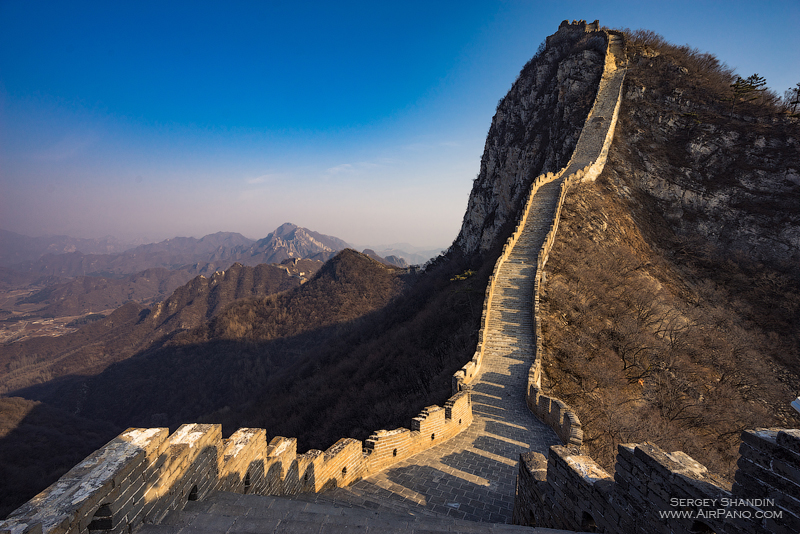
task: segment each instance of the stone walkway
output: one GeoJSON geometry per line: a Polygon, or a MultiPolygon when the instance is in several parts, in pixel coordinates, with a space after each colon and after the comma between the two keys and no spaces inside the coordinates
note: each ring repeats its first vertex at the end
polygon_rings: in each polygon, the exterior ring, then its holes
{"type": "Polygon", "coordinates": [[[603,155],[603,145],[620,98],[620,93],[625,73],[625,69],[621,62],[625,59],[622,38],[612,33],[609,37],[609,47],[607,57],[607,65],[600,80],[596,100],[583,128],[569,164],[562,176],[568,176],[593,163],[603,155]]]}
{"type": "Polygon", "coordinates": [[[480,373],[472,383],[474,422],[468,429],[445,443],[409,458],[396,466],[347,487],[314,496],[315,501],[358,503],[365,507],[389,507],[399,512],[420,507],[459,519],[496,523],[511,523],[518,460],[521,452],[536,451],[546,455],[550,446],[561,443],[552,429],[533,416],[525,404],[525,390],[528,370],[532,362],[535,348],[533,329],[533,284],[538,254],[554,216],[561,182],[560,178],[542,187],[534,198],[531,213],[520,237],[507,260],[501,265],[489,320],[489,330],[480,373]]]}
{"type": "Polygon", "coordinates": [[[396,513],[351,507],[328,503],[310,503],[284,498],[219,492],[202,501],[190,501],[183,510],[171,512],[159,525],[142,525],[136,530],[136,534],[344,534],[351,533],[372,534],[445,534],[571,534],[566,531],[499,524],[487,525],[432,514],[408,513],[396,513]]]}

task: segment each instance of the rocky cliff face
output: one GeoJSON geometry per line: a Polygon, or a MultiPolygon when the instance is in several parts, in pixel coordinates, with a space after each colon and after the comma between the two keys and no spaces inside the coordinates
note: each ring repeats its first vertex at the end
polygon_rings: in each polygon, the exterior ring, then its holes
{"type": "Polygon", "coordinates": [[[724,69],[707,69],[710,56],[696,53],[678,53],[679,49],[639,46],[632,49],[614,155],[611,163],[622,186],[621,193],[631,199],[650,201],[672,230],[687,239],[713,246],[726,255],[742,254],[754,261],[800,264],[800,123],[756,102],[731,109],[727,94],[729,75],[724,69]]]}
{"type": "Polygon", "coordinates": [[[507,95],[499,103],[488,134],[479,174],[474,183],[460,233],[453,245],[468,255],[486,251],[505,238],[516,219],[525,195],[535,177],[546,172],[556,172],[568,163],[596,94],[599,79],[603,69],[606,38],[603,32],[587,32],[585,24],[565,25],[545,43],[523,69],[507,95]]]}

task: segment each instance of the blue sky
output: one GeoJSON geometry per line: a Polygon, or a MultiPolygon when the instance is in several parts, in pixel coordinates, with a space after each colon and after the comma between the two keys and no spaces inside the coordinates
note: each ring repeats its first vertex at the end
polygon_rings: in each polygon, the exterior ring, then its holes
{"type": "Polygon", "coordinates": [[[112,236],[150,241],[230,230],[258,239],[286,221],[363,245],[406,241],[419,246],[448,246],[457,235],[497,101],[505,95],[522,66],[563,19],[596,19],[610,27],[648,28],[675,42],[713,53],[745,76],[758,72],[779,93],[800,81],[800,1],[528,2],[45,2],[0,0],[0,228],[31,235],[66,234],[78,237],[112,236]]]}

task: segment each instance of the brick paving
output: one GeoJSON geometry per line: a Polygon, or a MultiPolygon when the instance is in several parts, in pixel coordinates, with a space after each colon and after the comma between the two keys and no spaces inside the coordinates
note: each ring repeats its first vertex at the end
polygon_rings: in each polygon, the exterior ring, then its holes
{"type": "Polygon", "coordinates": [[[489,525],[476,523],[436,514],[396,513],[344,506],[328,503],[312,503],[278,497],[219,492],[202,501],[191,501],[181,510],[172,511],[159,525],[140,525],[135,534],[342,534],[358,532],[364,534],[432,534],[436,533],[487,534],[570,534],[566,531],[499,524],[489,525]]]}

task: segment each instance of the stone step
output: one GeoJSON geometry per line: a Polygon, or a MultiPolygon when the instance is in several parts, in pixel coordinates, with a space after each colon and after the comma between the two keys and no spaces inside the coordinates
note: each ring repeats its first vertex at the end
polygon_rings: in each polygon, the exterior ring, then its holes
{"type": "Polygon", "coordinates": [[[379,504],[363,500],[362,505],[346,500],[325,500],[325,494],[289,498],[218,492],[201,501],[190,501],[182,511],[173,511],[158,525],[143,525],[135,530],[135,534],[230,534],[301,533],[332,534],[358,532],[369,534],[379,532],[384,534],[453,532],[468,533],[499,533],[558,534],[566,531],[525,527],[503,524],[479,523],[456,519],[417,507],[404,512],[387,510],[379,504]]]}

